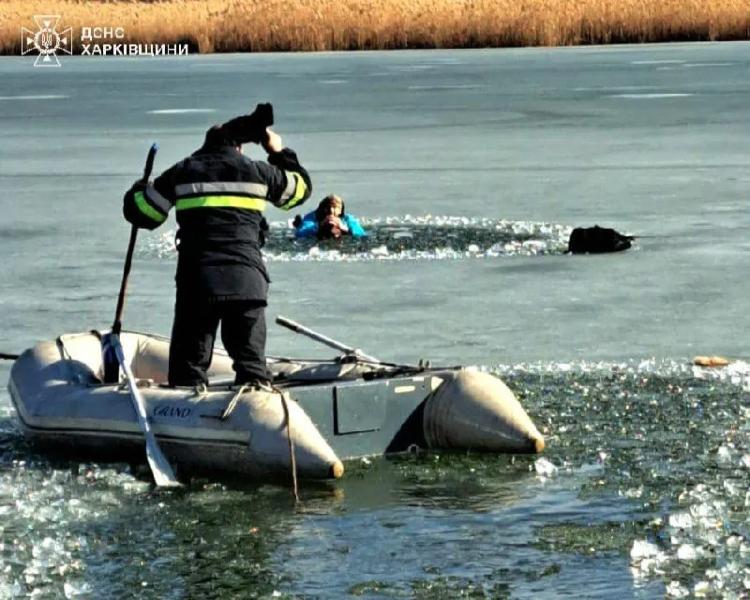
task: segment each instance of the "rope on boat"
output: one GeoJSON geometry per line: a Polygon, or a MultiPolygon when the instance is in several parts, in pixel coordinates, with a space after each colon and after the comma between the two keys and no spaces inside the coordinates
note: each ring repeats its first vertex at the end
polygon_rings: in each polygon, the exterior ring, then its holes
{"type": "Polygon", "coordinates": [[[287,433],[289,448],[292,476],[293,492],[296,503],[300,503],[298,484],[296,460],[294,445],[291,432],[290,414],[287,403],[287,396],[285,392],[273,386],[273,390],[280,396],[286,419],[287,433]]]}
{"type": "Polygon", "coordinates": [[[240,398],[245,391],[251,386],[248,384],[243,384],[222,413],[219,420],[226,420],[230,415],[236,406],[240,398]]]}
{"type": "MultiPolygon", "coordinates": [[[[290,414],[287,402],[287,395],[284,391],[275,386],[271,385],[270,388],[273,393],[277,393],[280,397],[285,417],[292,475],[293,493],[296,502],[300,503],[295,449],[291,429],[290,414]]],[[[226,420],[230,415],[236,406],[242,396],[248,388],[255,387],[256,384],[243,384],[239,389],[220,416],[220,420],[226,420]]]]}

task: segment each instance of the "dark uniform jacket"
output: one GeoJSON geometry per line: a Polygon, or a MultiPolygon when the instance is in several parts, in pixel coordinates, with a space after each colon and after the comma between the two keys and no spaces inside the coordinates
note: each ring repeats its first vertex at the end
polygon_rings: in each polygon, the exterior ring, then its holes
{"type": "Polygon", "coordinates": [[[127,220],[136,226],[154,229],[166,220],[169,211],[174,205],[178,224],[177,243],[179,255],[176,277],[178,295],[188,295],[199,301],[251,300],[266,301],[269,279],[262,261],[260,249],[263,243],[263,228],[267,226],[262,214],[268,202],[286,211],[302,204],[311,195],[312,185],[308,173],[300,164],[294,151],[287,148],[268,156],[268,162],[254,161],[243,155],[231,143],[207,141],[202,148],[164,172],[151,184],[136,183],[125,195],[123,212],[127,220]]]}

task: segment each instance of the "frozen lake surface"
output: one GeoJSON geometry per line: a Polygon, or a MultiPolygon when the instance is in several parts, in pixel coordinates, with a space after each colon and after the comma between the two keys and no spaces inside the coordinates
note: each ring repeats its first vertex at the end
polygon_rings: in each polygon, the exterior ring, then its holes
{"type": "MultiPolygon", "coordinates": [[[[66,332],[108,327],[113,316],[129,229],[121,216],[121,194],[139,176],[150,141],[158,141],[157,173],[199,146],[206,128],[271,100],[278,130],[313,176],[315,193],[306,210],[328,193],[338,193],[372,233],[367,242],[331,246],[294,242],[287,233],[289,215],[270,208],[271,234],[266,253],[272,283],[268,317],[282,314],[385,360],[482,365],[504,376],[550,439],[545,458],[425,456],[350,466],[347,479],[329,488],[303,491],[303,509],[295,511],[283,487],[248,488],[197,483],[184,494],[155,495],[125,467],[57,464],[29,452],[20,436],[7,392],[0,392],[0,596],[43,594],[158,597],[243,596],[414,598],[576,595],[584,597],[679,597],[684,591],[746,594],[749,527],[750,439],[746,426],[748,375],[741,365],[715,375],[687,366],[693,354],[747,357],[750,157],[750,44],[726,43],[539,49],[242,55],[123,59],[64,58],[60,69],[34,69],[27,58],[0,58],[0,255],[0,352],[14,352],[66,332]],[[564,255],[570,228],[596,224],[640,236],[629,252],[603,256],[564,255]]],[[[175,225],[172,217],[161,229],[140,235],[125,312],[125,328],[169,334],[172,318],[175,225]]],[[[328,355],[328,351],[279,327],[270,327],[269,354],[328,355]]]]}

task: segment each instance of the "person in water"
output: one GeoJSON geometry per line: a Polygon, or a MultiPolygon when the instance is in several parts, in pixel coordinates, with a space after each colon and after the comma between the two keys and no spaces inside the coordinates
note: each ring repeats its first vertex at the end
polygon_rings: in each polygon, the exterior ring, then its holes
{"type": "Polygon", "coordinates": [[[323,199],[315,211],[311,211],[303,217],[297,216],[294,221],[295,236],[299,238],[317,237],[319,239],[339,239],[346,235],[356,238],[360,238],[367,235],[365,231],[357,219],[350,214],[346,213],[343,201],[339,196],[332,194],[323,199]]]}

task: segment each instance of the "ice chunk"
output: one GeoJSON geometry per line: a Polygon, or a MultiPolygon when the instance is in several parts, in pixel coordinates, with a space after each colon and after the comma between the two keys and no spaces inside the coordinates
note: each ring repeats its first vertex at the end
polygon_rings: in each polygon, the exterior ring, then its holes
{"type": "Polygon", "coordinates": [[[80,597],[87,597],[91,594],[91,589],[88,583],[84,582],[79,583],[65,582],[63,587],[65,596],[68,599],[80,597]]]}
{"type": "Polygon", "coordinates": [[[644,559],[656,557],[659,553],[658,547],[654,544],[645,540],[634,540],[630,553],[631,559],[634,561],[640,561],[644,559]]]}
{"type": "Polygon", "coordinates": [[[726,446],[722,445],[717,452],[717,463],[726,465],[732,463],[732,454],[730,449],[726,446]]]}
{"type": "Polygon", "coordinates": [[[677,598],[683,598],[689,595],[689,590],[683,586],[677,581],[671,581],[666,588],[666,595],[670,597],[677,598]]]}
{"type": "Polygon", "coordinates": [[[692,528],[694,524],[692,516],[688,513],[684,512],[682,513],[676,513],[669,516],[669,525],[672,527],[682,529],[687,529],[692,528]]]}
{"type": "Polygon", "coordinates": [[[543,477],[551,477],[558,471],[557,467],[550,461],[544,458],[540,458],[534,462],[534,467],[537,474],[543,477]]]}
{"type": "Polygon", "coordinates": [[[684,560],[688,561],[690,560],[694,560],[698,557],[698,553],[694,547],[688,544],[683,544],[678,548],[677,555],[678,560],[684,560]]]}
{"type": "Polygon", "coordinates": [[[703,597],[707,595],[710,591],[710,584],[704,580],[700,582],[696,583],[694,587],[693,592],[696,597],[703,597]]]}

